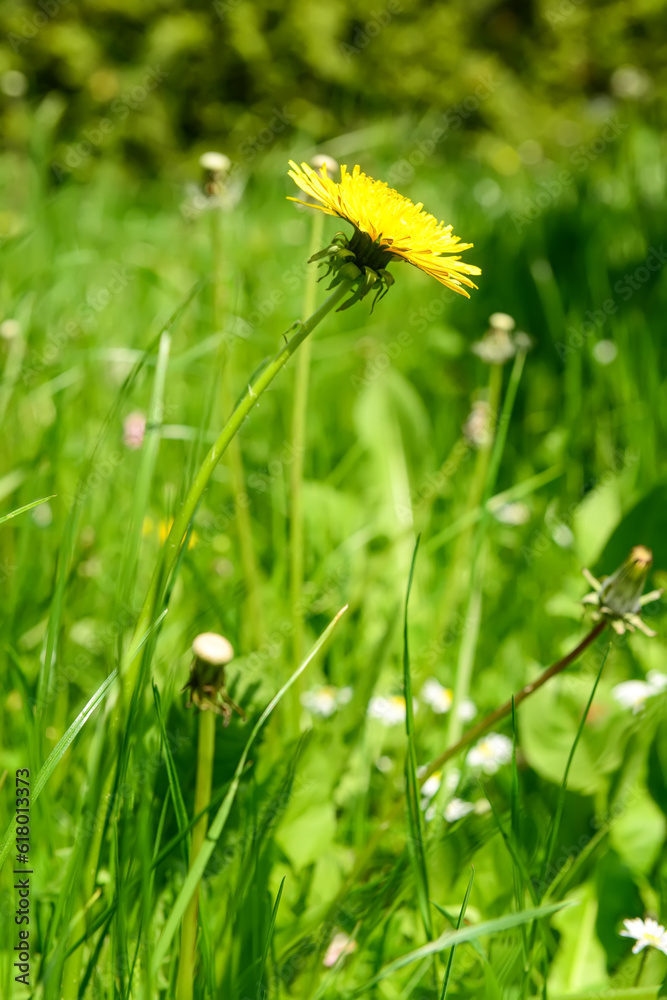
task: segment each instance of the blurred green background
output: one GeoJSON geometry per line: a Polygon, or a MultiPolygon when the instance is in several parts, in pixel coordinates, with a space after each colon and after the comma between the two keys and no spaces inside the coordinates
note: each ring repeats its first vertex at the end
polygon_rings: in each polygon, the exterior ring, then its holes
{"type": "MultiPolygon", "coordinates": [[[[77,177],[88,176],[99,159],[114,154],[143,175],[177,171],[184,155],[215,145],[233,159],[249,164],[267,150],[263,131],[276,111],[286,116],[282,139],[319,143],[358,129],[390,122],[401,140],[401,129],[429,132],[446,121],[446,142],[472,141],[478,157],[504,175],[516,174],[522,161],[535,165],[540,157],[536,142],[549,157],[596,135],[600,121],[621,109],[659,128],[665,124],[665,73],[664,6],[660,1],[583,3],[576,0],[543,0],[534,3],[452,2],[445,4],[400,0],[326,3],[217,0],[213,3],[65,3],[43,0],[41,4],[3,3],[0,9],[0,75],[3,93],[2,130],[6,149],[25,151],[35,133],[31,111],[38,107],[51,132],[56,155],[77,177]],[[79,166],[71,146],[85,140],[84,130],[95,132],[99,119],[109,119],[112,127],[79,166]]],[[[450,157],[451,146],[439,152],[450,157]]]]}
{"type": "MultiPolygon", "coordinates": [[[[666,186],[664,7],[657,3],[352,3],[80,4],[43,3],[0,7],[1,154],[0,159],[0,498],[2,514],[46,495],[50,502],[1,525],[0,774],[28,764],[34,773],[114,667],[127,643],[170,520],[227,411],[301,312],[314,213],[295,206],[286,163],[324,151],[397,187],[475,245],[464,257],[483,269],[469,302],[408,266],[391,265],[397,283],[371,314],[369,301],[327,318],[314,335],[304,468],[306,646],[346,601],[351,608],[303,684],[352,687],[353,698],[329,719],[283,703],[256,748],[204,884],[197,997],[260,995],[265,941],[272,937],[264,984],[270,997],[350,997],[388,963],[424,943],[405,809],[405,730],[366,716],[370,698],[402,692],[400,617],[415,536],[423,532],[409,614],[413,683],[418,698],[430,676],[453,689],[468,668],[478,720],[583,638],[581,565],[610,574],[637,542],[653,547],[657,586],[667,571],[666,186]],[[525,361],[490,365],[471,349],[500,310],[531,338],[525,361]],[[211,148],[229,155],[232,175],[219,203],[203,189],[198,157],[211,148]],[[335,971],[321,962],[335,929],[356,935],[359,949],[335,971]],[[151,414],[143,447],[128,445],[126,420],[151,414]],[[489,478],[489,457],[499,426],[508,432],[496,477],[489,478]],[[508,424],[495,419],[514,388],[518,391],[508,424]],[[479,504],[487,487],[494,496],[486,519],[479,504]],[[47,699],[33,707],[46,670],[47,699]],[[286,877],[275,928],[270,914],[286,877]],[[378,850],[359,863],[373,836],[378,850]]],[[[289,585],[294,365],[289,365],[262,399],[240,433],[241,472],[225,457],[200,506],[149,669],[162,699],[167,736],[160,730],[151,693],[132,732],[124,809],[108,818],[102,780],[118,759],[100,710],[57,766],[34,813],[36,964],[45,998],[144,996],[144,972],[186,872],[180,843],[165,855],[152,881],[133,882],[179,829],[174,781],[191,816],[197,722],[182,696],[193,637],[205,628],[225,632],[239,654],[229,670],[231,692],[253,722],[295,665],[289,585]],[[107,821],[92,886],[86,880],[87,836],[97,816],[107,821]],[[172,746],[175,769],[166,773],[164,742],[172,746]],[[65,967],[63,948],[85,938],[65,967]]],[[[424,836],[431,899],[456,919],[473,862],[477,873],[467,916],[474,925],[531,905],[530,880],[552,900],[580,903],[553,918],[544,947],[515,930],[458,950],[449,995],[512,1000],[535,995],[655,998],[667,960],[653,949],[642,966],[619,931],[625,917],[667,916],[665,695],[653,695],[636,714],[612,694],[617,684],[667,670],[664,605],[647,609],[659,636],[616,639],[570,771],[563,816],[545,885],[545,852],[565,767],[606,643],[519,708],[517,768],[480,776],[461,759],[457,794],[479,808],[455,824],[443,812],[453,792],[443,780],[424,836]]],[[[395,973],[362,995],[440,1000],[444,962],[395,973]]],[[[432,712],[422,698],[413,745],[421,766],[441,753],[463,721],[432,712]]],[[[235,718],[217,741],[216,791],[232,776],[249,728],[235,718]]],[[[14,935],[11,883],[1,883],[3,942],[14,935]]],[[[177,940],[153,987],[166,997],[178,963],[177,940]]],[[[10,953],[2,944],[0,992],[13,998],[10,953]]],[[[434,932],[450,928],[449,918],[433,907],[434,932]]],[[[322,242],[345,224],[326,218],[322,242]]],[[[13,816],[3,792],[0,831],[13,816]]]]}

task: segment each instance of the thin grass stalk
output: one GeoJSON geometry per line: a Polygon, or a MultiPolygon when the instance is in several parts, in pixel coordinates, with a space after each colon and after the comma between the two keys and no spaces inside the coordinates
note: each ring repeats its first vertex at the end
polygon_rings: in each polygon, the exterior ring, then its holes
{"type": "MultiPolygon", "coordinates": [[[[457,709],[469,696],[478,636],[481,623],[481,556],[490,518],[488,503],[495,486],[516,396],[524,365],[526,352],[520,349],[516,354],[501,412],[496,421],[496,429],[482,487],[481,502],[481,517],[475,530],[470,558],[470,574],[469,578],[470,594],[454,687],[454,696],[448,726],[448,742],[456,742],[460,737],[463,726],[457,709]]],[[[495,416],[499,403],[499,388],[492,379],[490,383],[490,394],[498,392],[494,399],[495,408],[491,413],[495,416]]],[[[500,366],[493,366],[493,370],[501,371],[500,366]]]]}
{"type": "MultiPolygon", "coordinates": [[[[260,582],[250,512],[244,504],[236,503],[235,508],[237,533],[248,608],[246,633],[249,644],[259,646],[263,633],[263,617],[259,586],[260,582]]],[[[215,209],[210,212],[211,233],[213,311],[214,326],[216,330],[224,330],[225,312],[223,232],[223,214],[221,209],[215,209]]],[[[218,356],[218,366],[221,370],[221,382],[220,401],[223,411],[227,411],[233,398],[232,380],[232,354],[223,335],[218,356]]],[[[232,491],[235,499],[245,493],[245,476],[240,441],[236,436],[230,442],[227,455],[232,491]]]]}
{"type": "Polygon", "coordinates": [[[555,815],[551,828],[543,866],[542,880],[546,881],[548,868],[555,845],[563,812],[569,774],[576,750],[582,735],[599,682],[611,647],[609,645],[605,651],[588,700],[580,721],[576,736],[569,754],[559,792],[555,815]]]}
{"type": "MultiPolygon", "coordinates": [[[[537,680],[525,686],[517,695],[512,697],[497,709],[490,713],[475,726],[463,735],[456,744],[450,746],[432,762],[421,775],[420,780],[421,785],[435,772],[439,770],[451,759],[512,712],[512,705],[517,706],[553,677],[560,673],[577,660],[582,653],[591,645],[607,626],[607,621],[598,622],[572,652],[557,661],[544,671],[537,680]]],[[[348,885],[358,880],[373,857],[383,837],[403,808],[403,802],[398,802],[377,825],[376,832],[368,841],[362,854],[345,884],[334,900],[328,912],[333,914],[348,890],[348,885]]]]}
{"type": "MultiPolygon", "coordinates": [[[[458,520],[467,525],[457,540],[451,564],[452,568],[440,605],[439,619],[441,632],[445,632],[452,621],[473,574],[469,556],[473,537],[472,516],[477,509],[483,510],[482,502],[485,495],[491,456],[492,441],[481,446],[478,451],[464,510],[458,520]]],[[[493,364],[490,368],[487,392],[490,417],[497,430],[497,416],[502,386],[502,366],[493,364]]]]}
{"type": "MultiPolygon", "coordinates": [[[[200,711],[198,721],[198,747],[194,810],[195,815],[208,808],[211,798],[215,744],[215,731],[216,715],[211,711],[200,711]]],[[[198,882],[182,920],[180,956],[176,994],[177,1000],[191,1000],[193,993],[199,906],[200,886],[198,882]]],[[[208,826],[208,813],[206,810],[193,828],[190,855],[190,870],[204,842],[208,826]]]]}
{"type": "MultiPolygon", "coordinates": [[[[474,879],[474,866],[471,866],[471,874],[463,901],[456,924],[456,930],[460,930],[464,919],[470,896],[474,879]]],[[[451,973],[457,946],[453,946],[450,952],[443,984],[440,1000],[446,1000],[451,973]]]]}
{"type": "MultiPolygon", "coordinates": [[[[306,425],[311,359],[311,342],[306,340],[299,354],[295,377],[291,435],[292,441],[292,459],[290,479],[291,500],[290,523],[290,599],[293,631],[292,650],[293,668],[302,660],[304,645],[304,612],[302,605],[304,574],[303,472],[306,443],[306,425]]],[[[314,311],[317,285],[317,263],[311,263],[306,276],[302,316],[304,321],[314,311]]],[[[321,245],[323,237],[324,215],[312,209],[312,220],[309,259],[315,254],[321,245]]],[[[301,685],[299,678],[290,692],[290,716],[293,728],[298,726],[301,685]]]]}
{"type": "Polygon", "coordinates": [[[417,769],[416,735],[415,728],[410,663],[408,629],[408,612],[417,554],[420,540],[418,536],[414,547],[408,580],[404,610],[403,645],[403,674],[406,711],[406,729],[407,749],[405,761],[406,793],[409,834],[408,844],[415,879],[418,904],[427,938],[431,940],[433,936],[430,909],[430,897],[424,845],[424,823],[420,802],[417,769]]]}
{"type": "Polygon", "coordinates": [[[261,714],[249,736],[234,773],[230,787],[211,824],[208,833],[197,855],[193,857],[193,862],[183,885],[176,899],[155,949],[153,963],[156,973],[166,956],[173,938],[177,931],[192,896],[200,882],[206,867],[225,826],[253,743],[261,728],[292,685],[297,676],[302,673],[330,636],[340,619],[347,609],[346,604],[335,616],[318,638],[308,656],[273,698],[261,714]]]}

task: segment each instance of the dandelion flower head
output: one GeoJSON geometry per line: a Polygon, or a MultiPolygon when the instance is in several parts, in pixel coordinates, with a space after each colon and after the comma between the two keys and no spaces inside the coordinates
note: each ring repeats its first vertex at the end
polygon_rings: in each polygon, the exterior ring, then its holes
{"type": "Polygon", "coordinates": [[[451,225],[446,225],[424,211],[422,203],[415,204],[382,181],[377,181],[363,173],[357,164],[350,173],[345,165],[341,165],[341,179],[339,183],[330,178],[325,164],[318,172],[306,163],[299,165],[291,161],[289,175],[303,192],[315,199],[315,206],[326,214],[338,217],[352,224],[355,230],[353,238],[346,246],[362,271],[367,267],[377,273],[383,272],[391,261],[404,260],[428,274],[457,293],[470,297],[464,286],[477,288],[469,276],[481,274],[480,267],[461,261],[461,252],[471,248],[473,244],[463,243],[453,234],[451,225]]]}

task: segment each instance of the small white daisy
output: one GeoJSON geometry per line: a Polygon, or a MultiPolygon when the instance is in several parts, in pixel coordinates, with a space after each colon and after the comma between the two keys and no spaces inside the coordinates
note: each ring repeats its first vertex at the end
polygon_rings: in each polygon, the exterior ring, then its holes
{"type": "Polygon", "coordinates": [[[513,526],[519,526],[527,523],[530,519],[531,513],[530,508],[524,503],[519,501],[515,501],[504,504],[494,511],[494,517],[501,523],[513,526]]]}
{"type": "Polygon", "coordinates": [[[350,954],[356,950],[357,946],[356,942],[343,932],[338,932],[334,936],[328,947],[322,964],[327,968],[333,967],[340,958],[350,954]]]}
{"type": "Polygon", "coordinates": [[[512,755],[512,740],[501,734],[491,733],[478,742],[468,754],[466,759],[468,764],[474,768],[480,768],[485,774],[495,774],[502,765],[510,762],[512,755]]]}
{"type": "Polygon", "coordinates": [[[667,686],[667,675],[656,670],[652,670],[648,672],[646,679],[652,688],[657,692],[662,692],[667,686]]]}
{"type": "Polygon", "coordinates": [[[632,950],[635,955],[648,946],[652,946],[667,954],[667,936],[665,932],[665,928],[656,921],[650,918],[643,920],[639,918],[633,918],[623,920],[625,929],[620,931],[621,936],[635,939],[636,942],[632,950]]]}
{"type": "Polygon", "coordinates": [[[313,714],[326,718],[330,717],[341,707],[349,703],[352,697],[352,687],[345,687],[340,689],[333,686],[322,686],[303,693],[300,698],[301,704],[313,714]]]}
{"type": "Polygon", "coordinates": [[[375,767],[382,773],[388,773],[394,769],[394,762],[392,758],[386,755],[380,755],[375,762],[375,767]]]}
{"type": "Polygon", "coordinates": [[[446,806],[443,813],[445,820],[449,823],[453,823],[471,813],[475,808],[473,803],[455,797],[446,806]]]}
{"type": "Polygon", "coordinates": [[[445,788],[449,791],[454,791],[458,786],[461,776],[460,770],[456,768],[452,768],[447,774],[445,780],[445,788]]]}
{"type": "Polygon", "coordinates": [[[440,787],[442,780],[442,774],[440,771],[436,771],[427,779],[421,787],[421,793],[425,798],[430,800],[436,794],[440,787]]]}
{"type": "Polygon", "coordinates": [[[614,687],[611,692],[613,698],[624,708],[632,708],[634,714],[640,712],[645,706],[646,700],[657,693],[657,689],[652,684],[639,680],[630,680],[619,684],[614,687]]]}
{"type": "MultiPolygon", "coordinates": [[[[377,719],[384,725],[388,727],[400,724],[405,722],[406,714],[406,704],[404,696],[391,696],[389,697],[379,696],[371,698],[368,708],[368,713],[369,717],[377,719]]],[[[412,705],[416,712],[417,705],[416,700],[412,705]]]]}
{"type": "Polygon", "coordinates": [[[477,711],[477,707],[473,701],[469,699],[466,699],[458,706],[457,713],[459,719],[464,722],[468,722],[475,718],[477,711]]]}
{"type": "Polygon", "coordinates": [[[450,710],[453,699],[453,694],[451,690],[442,686],[436,678],[429,678],[424,684],[421,691],[421,697],[432,709],[437,714],[445,714],[450,710]]]}
{"type": "Polygon", "coordinates": [[[442,783],[442,773],[439,770],[428,777],[422,785],[420,791],[422,796],[420,804],[423,811],[428,811],[431,805],[431,801],[438,791],[442,783]]]}

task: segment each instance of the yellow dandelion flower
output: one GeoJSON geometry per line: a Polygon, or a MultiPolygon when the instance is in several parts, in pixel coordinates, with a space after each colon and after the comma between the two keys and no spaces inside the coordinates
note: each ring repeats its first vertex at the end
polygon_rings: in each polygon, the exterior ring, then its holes
{"type": "Polygon", "coordinates": [[[370,269],[376,281],[390,285],[393,281],[386,272],[387,265],[394,260],[404,260],[428,274],[455,292],[470,297],[464,286],[477,288],[469,276],[481,274],[480,267],[461,261],[460,253],[472,247],[472,243],[461,243],[459,237],[453,235],[451,225],[446,226],[424,211],[422,203],[415,204],[381,181],[377,181],[362,173],[358,164],[351,173],[342,165],[340,184],[329,178],[325,164],[317,172],[305,162],[299,166],[291,160],[289,175],[302,191],[321,204],[312,205],[327,214],[341,218],[351,223],[355,230],[352,240],[334,239],[334,245],[313,259],[326,255],[339,258],[339,264],[355,262],[367,278],[370,269]]]}

